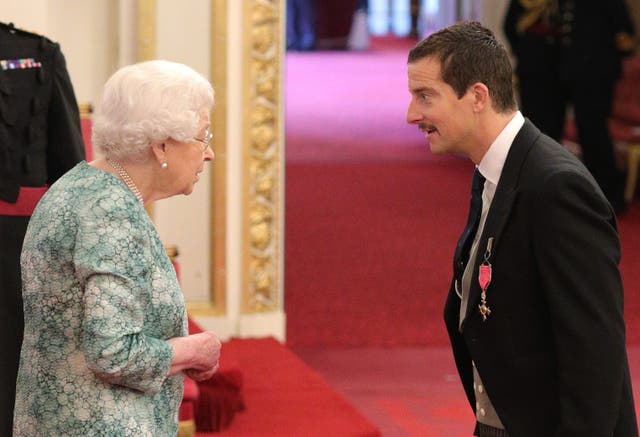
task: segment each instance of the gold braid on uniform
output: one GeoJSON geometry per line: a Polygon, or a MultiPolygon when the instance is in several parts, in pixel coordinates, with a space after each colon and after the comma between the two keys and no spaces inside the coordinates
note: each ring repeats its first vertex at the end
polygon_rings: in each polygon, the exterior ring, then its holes
{"type": "Polygon", "coordinates": [[[519,18],[516,27],[518,33],[522,34],[530,27],[541,20],[549,22],[551,16],[557,13],[558,7],[557,0],[519,0],[521,6],[525,9],[519,18]]]}

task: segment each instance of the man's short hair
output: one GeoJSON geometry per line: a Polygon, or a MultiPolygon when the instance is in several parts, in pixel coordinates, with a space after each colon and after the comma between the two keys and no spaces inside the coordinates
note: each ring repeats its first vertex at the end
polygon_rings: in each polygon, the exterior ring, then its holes
{"type": "Polygon", "coordinates": [[[471,21],[465,21],[451,25],[432,34],[418,43],[410,52],[408,58],[408,63],[412,63],[425,58],[434,57],[440,60],[442,80],[451,86],[460,98],[465,94],[469,87],[475,83],[480,82],[487,86],[495,111],[503,113],[517,109],[514,93],[513,82],[513,70],[506,50],[497,40],[492,32],[477,22],[471,21]]]}

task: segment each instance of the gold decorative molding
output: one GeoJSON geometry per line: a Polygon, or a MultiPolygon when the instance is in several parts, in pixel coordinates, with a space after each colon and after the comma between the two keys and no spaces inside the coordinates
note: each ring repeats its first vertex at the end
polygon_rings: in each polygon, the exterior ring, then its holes
{"type": "MultiPolygon", "coordinates": [[[[156,32],[157,10],[156,0],[137,0],[137,44],[136,61],[139,62],[154,59],[156,55],[156,32]]],[[[146,203],[145,208],[152,221],[154,217],[154,203],[146,203]]]]}
{"type": "Polygon", "coordinates": [[[227,293],[226,254],[227,181],[227,103],[227,64],[228,0],[212,0],[211,9],[211,74],[216,93],[216,103],[213,116],[213,125],[216,132],[213,147],[216,155],[212,169],[211,184],[211,234],[210,243],[211,265],[210,294],[215,314],[222,314],[226,312],[227,293]]]}
{"type": "Polygon", "coordinates": [[[210,263],[209,302],[187,302],[186,306],[189,316],[218,316],[226,313],[227,298],[226,249],[226,220],[227,210],[226,206],[227,176],[227,85],[227,64],[228,0],[211,0],[210,7],[210,39],[211,43],[210,62],[211,81],[215,91],[215,105],[211,119],[211,123],[214,133],[214,138],[212,146],[215,154],[210,179],[210,239],[209,243],[210,263]]]}
{"type": "Polygon", "coordinates": [[[283,159],[282,106],[280,79],[284,53],[282,47],[282,30],[283,0],[244,0],[244,52],[243,56],[244,78],[244,91],[243,102],[246,109],[244,120],[244,154],[243,158],[244,182],[243,208],[244,212],[243,235],[246,236],[243,249],[243,283],[242,309],[244,313],[255,313],[276,311],[280,309],[279,297],[281,264],[281,225],[283,218],[279,207],[282,201],[280,194],[282,175],[281,163],[283,159]]]}
{"type": "Polygon", "coordinates": [[[191,419],[187,420],[183,420],[179,421],[178,426],[178,437],[191,437],[195,436],[196,432],[196,427],[195,420],[191,419]]]}
{"type": "MultiPolygon", "coordinates": [[[[205,302],[186,302],[189,315],[204,316],[212,316],[224,314],[226,310],[226,193],[227,186],[226,179],[227,103],[227,18],[228,0],[210,0],[210,38],[211,44],[210,61],[211,81],[215,90],[215,106],[212,116],[212,126],[215,132],[213,147],[215,154],[210,181],[210,196],[211,200],[210,215],[210,265],[209,300],[205,302]]],[[[137,62],[156,58],[157,0],[136,0],[137,26],[137,49],[136,58],[137,62]]],[[[146,209],[153,219],[153,204],[147,204],[146,209]]]]}
{"type": "Polygon", "coordinates": [[[79,110],[80,118],[91,118],[91,116],[93,112],[93,106],[89,103],[79,103],[78,106],[79,110]]]}
{"type": "Polygon", "coordinates": [[[215,154],[210,181],[210,197],[211,201],[210,212],[210,277],[209,302],[191,302],[186,305],[190,315],[199,316],[210,316],[221,315],[226,312],[227,295],[226,284],[226,230],[227,152],[226,148],[227,140],[227,23],[228,0],[211,0],[210,36],[211,40],[210,67],[212,84],[215,90],[215,105],[212,116],[212,127],[214,131],[213,149],[215,154]]]}
{"type": "Polygon", "coordinates": [[[156,56],[156,32],[157,10],[156,0],[137,0],[137,11],[138,17],[137,24],[137,49],[136,58],[138,62],[154,59],[156,56]]]}

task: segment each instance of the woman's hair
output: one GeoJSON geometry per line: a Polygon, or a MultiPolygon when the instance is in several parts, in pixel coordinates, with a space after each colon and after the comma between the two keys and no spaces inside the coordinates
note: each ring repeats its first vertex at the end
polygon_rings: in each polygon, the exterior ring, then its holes
{"type": "Polygon", "coordinates": [[[477,22],[465,21],[451,25],[432,34],[417,44],[410,52],[408,58],[408,64],[430,57],[440,60],[442,80],[455,90],[460,99],[472,84],[482,82],[487,86],[495,110],[503,114],[517,109],[513,84],[513,73],[510,61],[506,50],[497,40],[492,32],[477,22]]]}
{"type": "Polygon", "coordinates": [[[162,60],[152,60],[123,67],[111,76],[104,86],[102,99],[97,108],[93,123],[92,136],[93,145],[105,156],[115,158],[130,157],[143,158],[145,149],[154,142],[161,141],[169,137],[179,141],[188,141],[197,134],[203,116],[209,113],[214,104],[214,92],[210,83],[201,75],[186,65],[162,60]]]}

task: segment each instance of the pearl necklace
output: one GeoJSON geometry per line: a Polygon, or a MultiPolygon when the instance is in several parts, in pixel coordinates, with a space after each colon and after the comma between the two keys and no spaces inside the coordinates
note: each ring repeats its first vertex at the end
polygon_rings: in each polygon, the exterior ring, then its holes
{"type": "Polygon", "coordinates": [[[141,204],[144,205],[143,198],[141,193],[129,175],[119,163],[107,157],[107,162],[116,170],[120,177],[126,185],[132,192],[141,204]]]}

